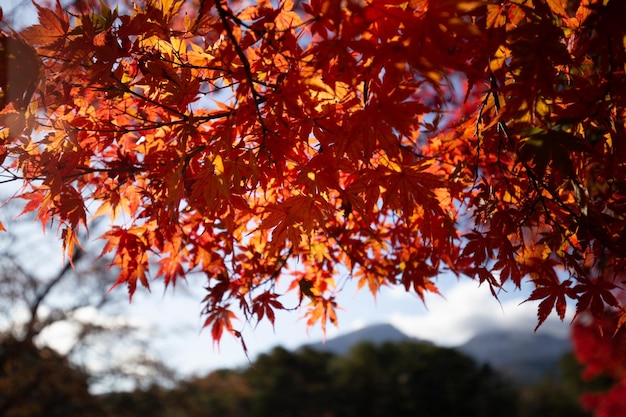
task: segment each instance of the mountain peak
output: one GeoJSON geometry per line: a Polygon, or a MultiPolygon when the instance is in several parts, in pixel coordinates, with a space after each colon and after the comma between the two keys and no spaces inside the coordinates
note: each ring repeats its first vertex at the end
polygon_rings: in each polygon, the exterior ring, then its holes
{"type": "Polygon", "coordinates": [[[321,351],[332,353],[338,355],[346,355],[352,347],[359,343],[368,342],[374,345],[380,345],[384,343],[395,343],[412,340],[417,340],[408,336],[390,324],[386,323],[381,323],[368,326],[330,339],[325,342],[321,342],[310,344],[303,346],[321,351]]]}

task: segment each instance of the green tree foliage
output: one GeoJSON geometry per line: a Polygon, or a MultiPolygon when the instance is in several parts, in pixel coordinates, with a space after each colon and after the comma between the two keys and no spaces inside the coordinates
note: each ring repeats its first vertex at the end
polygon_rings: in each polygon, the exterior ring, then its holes
{"type": "Polygon", "coordinates": [[[198,377],[181,381],[174,387],[170,389],[154,385],[148,388],[127,392],[108,393],[101,398],[110,417],[134,417],[138,416],[167,417],[245,417],[251,416],[249,412],[251,395],[250,385],[241,372],[233,370],[218,370],[204,377],[198,377]]]}
{"type": "Polygon", "coordinates": [[[332,414],[344,402],[353,400],[338,388],[339,379],[333,367],[335,361],[342,361],[329,354],[306,348],[294,353],[279,347],[267,354],[261,355],[252,367],[245,373],[255,394],[250,412],[259,417],[268,416],[285,417],[296,416],[309,417],[332,414]]]}
{"type": "Polygon", "coordinates": [[[455,350],[427,344],[407,343],[378,345],[360,344],[344,357],[305,348],[294,352],[278,347],[260,357],[247,368],[215,371],[205,376],[182,380],[172,387],[153,386],[128,392],[115,392],[97,396],[91,395],[87,389],[87,375],[69,365],[68,361],[49,349],[37,349],[32,345],[9,338],[2,342],[0,352],[0,415],[10,417],[65,416],[98,417],[294,417],[411,416],[423,414],[432,417],[443,416],[484,417],[586,417],[577,400],[579,394],[591,386],[579,378],[580,367],[572,355],[565,357],[561,366],[561,378],[545,381],[533,387],[519,387],[500,377],[487,366],[481,366],[455,350]]]}
{"type": "Polygon", "coordinates": [[[535,385],[520,388],[520,404],[519,417],[587,417],[591,414],[581,407],[579,398],[582,392],[590,385],[582,381],[581,376],[582,367],[577,361],[572,352],[563,356],[559,364],[559,374],[555,377],[548,378],[535,385]]]}
{"type": "Polygon", "coordinates": [[[407,343],[387,344],[377,347],[367,344],[362,344],[355,347],[347,358],[337,361],[334,378],[336,391],[345,399],[335,415],[349,417],[366,415],[373,416],[410,416],[421,414],[432,416],[494,416],[502,411],[515,409],[515,396],[513,390],[496,374],[486,366],[479,366],[470,358],[452,349],[442,348],[427,344],[407,343]]]}
{"type": "Polygon", "coordinates": [[[517,391],[488,367],[481,367],[459,352],[426,344],[403,343],[399,344],[387,344],[377,347],[370,344],[358,345],[346,358],[306,348],[294,352],[278,347],[259,357],[248,369],[236,371],[219,371],[205,377],[181,383],[171,391],[155,387],[147,391],[111,395],[106,398],[110,413],[118,417],[145,415],[160,417],[192,417],[201,416],[240,417],[300,417],[413,416],[422,412],[432,417],[498,416],[504,410],[514,416],[517,409],[517,391]]]}

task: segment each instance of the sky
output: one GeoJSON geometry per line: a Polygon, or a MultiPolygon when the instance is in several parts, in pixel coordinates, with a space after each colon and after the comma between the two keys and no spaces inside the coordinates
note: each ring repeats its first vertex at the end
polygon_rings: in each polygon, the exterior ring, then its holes
{"type": "MultiPolygon", "coordinates": [[[[121,299],[120,308],[113,317],[91,308],[84,308],[80,313],[83,319],[107,325],[107,321],[132,323],[147,340],[147,353],[153,355],[177,373],[181,377],[200,376],[217,369],[247,366],[260,354],[280,345],[290,349],[322,340],[324,336],[320,326],[307,327],[303,311],[277,312],[274,329],[267,320],[255,326],[242,321],[236,322],[236,329],[242,331],[248,350],[247,356],[239,340],[225,333],[219,345],[211,339],[210,330],[202,328],[201,301],[205,294],[200,276],[195,274],[186,281],[179,281],[175,288],[164,289],[162,281],[152,281],[150,291],[138,286],[132,301],[128,300],[126,289],[122,286],[112,289],[112,295],[121,299]]],[[[347,282],[339,296],[338,327],[328,324],[326,339],[374,324],[389,323],[410,336],[430,341],[442,346],[459,346],[478,333],[503,329],[533,334],[536,323],[537,301],[522,303],[529,293],[512,290],[499,293],[499,301],[494,298],[487,286],[480,286],[473,280],[444,274],[435,281],[443,295],[426,294],[425,303],[415,294],[406,292],[403,286],[382,289],[375,299],[366,289],[358,291],[354,282],[347,282]]],[[[29,235],[27,245],[31,248],[37,247],[35,259],[29,254],[29,259],[38,261],[42,272],[59,270],[63,260],[60,244],[50,232],[44,241],[39,226],[31,224],[30,232],[26,228],[17,230],[29,235]],[[38,249],[45,243],[44,250],[38,249]]],[[[63,353],[73,345],[72,329],[58,325],[43,334],[43,342],[63,353]]],[[[552,314],[538,331],[567,338],[574,306],[569,306],[568,315],[563,323],[552,314]]],[[[280,301],[287,306],[296,304],[295,293],[280,301]]]]}
{"type": "MultiPolygon", "coordinates": [[[[375,300],[367,290],[358,291],[348,285],[339,296],[339,303],[342,308],[338,315],[339,326],[328,325],[326,339],[374,324],[389,323],[410,336],[431,341],[441,346],[459,346],[476,334],[499,329],[507,329],[533,334],[536,324],[536,302],[522,303],[528,294],[517,291],[510,291],[499,295],[500,302],[494,298],[487,287],[467,278],[459,280],[454,276],[441,276],[439,282],[443,296],[429,294],[426,298],[426,305],[414,294],[406,292],[402,286],[384,289],[375,300]]],[[[267,322],[254,327],[239,322],[249,353],[248,360],[238,340],[226,334],[218,346],[212,341],[209,329],[202,331],[202,320],[200,316],[202,291],[196,291],[194,296],[191,286],[185,292],[179,287],[173,292],[158,293],[155,289],[151,294],[138,290],[127,312],[135,323],[146,328],[156,328],[161,335],[152,347],[161,355],[167,363],[186,375],[200,375],[217,368],[245,366],[259,354],[279,345],[288,348],[296,348],[301,345],[323,340],[324,336],[319,326],[307,328],[302,311],[283,312],[277,314],[274,330],[267,322]]],[[[553,315],[537,331],[563,337],[568,335],[572,312],[572,308],[563,323],[553,315]]]]}
{"type": "MultiPolygon", "coordinates": [[[[116,287],[110,294],[122,300],[113,317],[91,308],[84,308],[81,314],[84,319],[106,324],[106,320],[125,321],[139,329],[139,334],[146,335],[148,352],[156,356],[181,376],[202,375],[216,369],[246,366],[259,354],[279,345],[291,349],[321,340],[325,337],[319,325],[307,328],[304,310],[276,312],[275,329],[266,320],[256,326],[242,321],[235,322],[236,329],[242,331],[248,351],[247,357],[239,340],[225,333],[219,345],[213,342],[209,329],[203,329],[202,300],[205,295],[204,282],[198,273],[165,290],[161,280],[151,282],[151,291],[139,286],[130,302],[125,286],[116,287]]],[[[512,289],[498,293],[499,299],[495,299],[487,286],[479,286],[477,281],[444,273],[435,280],[442,295],[427,293],[424,302],[414,293],[406,292],[402,285],[383,288],[375,299],[367,289],[357,290],[355,282],[347,282],[338,296],[338,328],[328,323],[326,339],[374,324],[389,323],[409,336],[430,341],[442,346],[459,346],[478,333],[501,329],[512,330],[533,334],[537,321],[537,301],[522,303],[529,296],[529,286],[523,292],[512,289]]],[[[27,250],[19,250],[31,263],[36,260],[39,276],[54,276],[64,262],[61,247],[52,230],[43,238],[40,225],[19,220],[15,225],[3,220],[9,231],[20,235],[27,250]]],[[[43,335],[45,343],[63,353],[73,345],[72,329],[57,326],[43,335]]],[[[573,309],[570,304],[564,323],[552,314],[538,331],[564,337],[568,336],[573,309]]],[[[297,305],[295,292],[282,301],[285,306],[297,305]]],[[[92,238],[97,238],[98,233],[92,229],[92,238]]],[[[288,287],[287,281],[278,287],[288,287]]]]}

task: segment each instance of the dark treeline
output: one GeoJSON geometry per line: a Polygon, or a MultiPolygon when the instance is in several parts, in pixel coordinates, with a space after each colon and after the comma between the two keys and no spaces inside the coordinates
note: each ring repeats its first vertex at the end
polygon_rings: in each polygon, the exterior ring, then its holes
{"type": "Polygon", "coordinates": [[[52,351],[37,351],[32,347],[21,350],[5,342],[0,352],[0,414],[7,417],[47,415],[121,417],[149,416],[158,417],[334,417],[380,416],[479,417],[511,416],[574,417],[587,415],[580,409],[577,398],[583,388],[577,379],[578,369],[571,356],[565,357],[562,364],[562,374],[558,381],[548,380],[531,387],[520,387],[504,379],[487,366],[481,366],[456,350],[410,342],[377,346],[366,344],[357,345],[348,356],[342,357],[306,348],[292,352],[279,347],[261,356],[250,366],[240,369],[215,371],[206,376],[183,380],[168,388],[154,386],[148,389],[94,396],[88,394],[86,387],[87,375],[71,369],[67,362],[56,360],[52,351]]]}

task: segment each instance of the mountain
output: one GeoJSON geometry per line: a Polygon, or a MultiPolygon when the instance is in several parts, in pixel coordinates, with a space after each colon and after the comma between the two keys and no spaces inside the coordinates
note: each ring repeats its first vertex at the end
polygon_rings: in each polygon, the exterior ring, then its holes
{"type": "Polygon", "coordinates": [[[342,335],[330,339],[325,342],[321,342],[304,345],[307,347],[317,350],[331,353],[342,356],[347,355],[352,347],[362,342],[368,342],[376,345],[380,345],[387,342],[392,343],[396,343],[406,341],[421,341],[408,336],[390,324],[376,324],[342,335]]]}
{"type": "Polygon", "coordinates": [[[543,378],[547,375],[558,377],[558,362],[564,354],[571,351],[572,347],[569,340],[548,335],[505,331],[496,331],[477,335],[456,349],[473,358],[479,363],[486,363],[517,382],[535,382],[543,378]]]}
{"type": "MultiPolygon", "coordinates": [[[[524,333],[513,331],[494,331],[476,335],[464,344],[456,348],[461,352],[471,357],[479,364],[487,364],[515,382],[524,383],[530,383],[539,381],[547,375],[558,377],[558,364],[563,354],[571,351],[571,345],[569,340],[543,334],[524,333]]],[[[387,342],[394,343],[406,341],[413,341],[423,343],[431,343],[426,341],[410,337],[405,334],[390,324],[377,324],[327,340],[325,343],[317,343],[305,345],[307,347],[340,355],[347,355],[351,348],[360,342],[369,342],[375,345],[380,345],[387,342]]]]}

